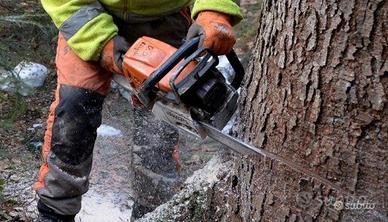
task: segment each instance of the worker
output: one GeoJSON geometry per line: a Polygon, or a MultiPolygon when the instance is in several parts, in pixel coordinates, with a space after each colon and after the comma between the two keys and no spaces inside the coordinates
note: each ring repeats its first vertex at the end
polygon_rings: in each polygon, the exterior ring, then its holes
{"type": "Polygon", "coordinates": [[[201,46],[206,47],[219,55],[228,53],[232,48],[236,40],[232,27],[242,19],[239,6],[232,0],[195,0],[190,13],[191,0],[41,0],[43,6],[59,30],[56,59],[57,75],[57,86],[55,94],[55,99],[50,108],[42,151],[43,161],[37,181],[33,186],[39,197],[38,205],[39,217],[38,221],[42,222],[53,221],[74,221],[75,216],[81,209],[81,196],[87,192],[89,175],[91,170],[93,149],[96,137],[96,131],[101,123],[101,113],[104,99],[109,90],[113,73],[118,74],[123,74],[123,56],[134,41],[143,36],[153,37],[178,48],[183,43],[185,38],[189,39],[197,36],[201,36],[201,46]]]}

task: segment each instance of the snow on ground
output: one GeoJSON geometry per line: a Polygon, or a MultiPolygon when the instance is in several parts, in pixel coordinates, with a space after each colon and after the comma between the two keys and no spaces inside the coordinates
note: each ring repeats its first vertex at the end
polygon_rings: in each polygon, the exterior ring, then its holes
{"type": "Polygon", "coordinates": [[[26,62],[25,61],[20,63],[15,67],[14,71],[14,75],[17,75],[20,79],[22,81],[27,85],[31,87],[37,88],[43,86],[45,80],[48,74],[48,70],[44,65],[36,63],[26,62]]]}
{"type": "Polygon", "coordinates": [[[114,194],[112,193],[102,194],[94,190],[89,190],[89,192],[83,197],[82,202],[82,207],[80,212],[77,216],[75,221],[78,222],[129,222],[131,221],[133,201],[130,200],[129,201],[127,195],[118,193],[114,194]]]}
{"type": "Polygon", "coordinates": [[[122,134],[121,130],[120,130],[108,125],[102,124],[97,130],[97,135],[105,137],[119,136],[123,135],[122,134]]]}
{"type": "Polygon", "coordinates": [[[103,123],[97,130],[98,136],[95,144],[92,170],[90,176],[90,189],[82,198],[82,207],[80,212],[76,217],[76,222],[126,222],[131,221],[133,205],[133,191],[131,183],[133,176],[131,172],[132,150],[132,133],[131,128],[133,124],[130,117],[130,109],[125,105],[127,101],[119,97],[114,94],[110,94],[105,101],[103,112],[103,123]]]}
{"type": "Polygon", "coordinates": [[[48,69],[43,65],[36,63],[27,62],[23,61],[16,66],[13,71],[5,72],[0,72],[0,90],[8,92],[17,92],[24,96],[27,96],[32,94],[34,88],[38,88],[43,86],[44,82],[48,75],[48,69]]]}

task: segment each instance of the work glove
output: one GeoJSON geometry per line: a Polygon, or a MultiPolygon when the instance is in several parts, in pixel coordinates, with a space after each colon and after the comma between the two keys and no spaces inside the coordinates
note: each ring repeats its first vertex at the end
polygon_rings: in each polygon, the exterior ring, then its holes
{"type": "Polygon", "coordinates": [[[231,23],[231,17],[228,15],[223,13],[212,11],[201,11],[198,15],[195,21],[189,29],[186,39],[189,40],[195,37],[200,36],[200,47],[204,47],[210,49],[214,53],[218,55],[225,55],[231,51],[236,41],[236,39],[231,23]]]}
{"type": "Polygon", "coordinates": [[[129,50],[130,46],[130,44],[122,37],[117,35],[110,40],[108,42],[104,47],[101,53],[100,60],[100,65],[105,69],[113,73],[123,75],[123,61],[125,53],[129,50]]]}

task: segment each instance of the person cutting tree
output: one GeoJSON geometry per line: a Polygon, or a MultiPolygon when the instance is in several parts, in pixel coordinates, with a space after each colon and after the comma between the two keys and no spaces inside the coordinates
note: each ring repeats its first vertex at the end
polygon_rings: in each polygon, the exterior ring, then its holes
{"type": "Polygon", "coordinates": [[[81,196],[88,191],[88,180],[92,162],[93,149],[96,137],[96,130],[100,126],[103,101],[109,90],[113,74],[123,74],[123,56],[137,39],[143,36],[155,38],[176,47],[182,45],[185,39],[191,39],[200,35],[201,40],[200,45],[219,55],[227,54],[232,48],[236,40],[232,27],[239,22],[242,18],[239,6],[233,0],[195,0],[190,16],[190,0],[47,0],[41,0],[43,6],[52,19],[59,30],[57,53],[56,57],[57,75],[57,87],[54,101],[51,106],[44,141],[43,152],[43,163],[40,169],[38,179],[34,187],[39,197],[38,205],[39,217],[38,221],[74,221],[75,216],[81,209],[81,196]]]}

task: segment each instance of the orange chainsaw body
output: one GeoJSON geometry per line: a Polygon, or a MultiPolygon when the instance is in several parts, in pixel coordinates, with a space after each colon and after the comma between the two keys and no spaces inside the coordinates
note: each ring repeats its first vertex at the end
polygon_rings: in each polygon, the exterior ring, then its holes
{"type": "MultiPolygon", "coordinates": [[[[139,89],[143,84],[152,74],[156,70],[170,57],[178,50],[174,47],[161,41],[148,37],[141,37],[135,42],[127,52],[124,57],[124,74],[129,80],[131,84],[134,89],[139,89]]],[[[165,92],[171,91],[170,80],[179,66],[179,64],[173,68],[157,85],[159,89],[165,92]]],[[[196,62],[191,62],[182,72],[177,79],[175,83],[177,83],[190,73],[196,66],[196,62]]]]}

